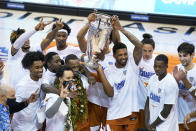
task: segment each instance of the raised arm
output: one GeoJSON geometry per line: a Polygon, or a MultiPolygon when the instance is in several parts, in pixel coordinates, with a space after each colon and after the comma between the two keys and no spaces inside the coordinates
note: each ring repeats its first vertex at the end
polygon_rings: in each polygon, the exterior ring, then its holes
{"type": "Polygon", "coordinates": [[[60,20],[56,22],[56,28],[52,30],[52,31],[47,34],[46,38],[42,40],[41,45],[41,49],[44,50],[45,50],[55,37],[59,29],[60,30],[63,26],[62,19],[60,19],[60,20]]]}
{"type": "Polygon", "coordinates": [[[123,28],[120,23],[119,20],[118,16],[113,16],[113,21],[112,25],[113,23],[113,28],[116,30],[118,30],[124,34],[128,39],[135,47],[134,49],[133,56],[136,64],[137,66],[142,56],[142,52],[143,44],[131,33],[123,28]]]}
{"type": "Polygon", "coordinates": [[[44,84],[41,85],[41,90],[45,93],[54,93],[55,94],[60,95],[60,92],[57,88],[53,87],[50,85],[44,83],[44,84]]]}
{"type": "Polygon", "coordinates": [[[49,23],[45,24],[43,21],[43,17],[40,22],[40,23],[37,24],[33,30],[29,31],[26,32],[21,35],[14,43],[11,48],[11,54],[13,57],[24,44],[27,40],[29,40],[30,37],[38,31],[43,30],[44,30],[45,26],[48,26],[46,25],[51,24],[49,23]]]}
{"type": "Polygon", "coordinates": [[[60,95],[56,101],[55,101],[53,105],[46,110],[46,117],[48,118],[52,118],[58,111],[60,106],[64,99],[68,96],[68,92],[67,87],[65,89],[62,85],[60,95]]]}
{"type": "Polygon", "coordinates": [[[88,23],[86,23],[78,33],[77,35],[77,39],[78,41],[80,50],[84,53],[86,52],[87,46],[87,39],[86,41],[85,36],[88,30],[90,23],[91,22],[96,20],[96,16],[95,13],[91,13],[90,15],[89,13],[88,19],[88,23]]]}
{"type": "MultiPolygon", "coordinates": [[[[79,32],[78,31],[77,38],[79,45],[80,50],[84,53],[86,52],[87,46],[87,40],[85,39],[85,35],[86,35],[89,28],[90,22],[94,21],[96,20],[96,16],[95,13],[91,13],[90,15],[89,13],[88,19],[88,23],[84,25],[80,31],[79,32]]],[[[112,35],[112,41],[113,43],[120,42],[120,35],[118,30],[113,28],[112,35]]],[[[111,21],[112,23],[112,20],[111,21]]]]}
{"type": "Polygon", "coordinates": [[[114,90],[112,86],[110,84],[105,75],[101,65],[100,66],[99,64],[98,69],[96,69],[98,73],[100,79],[103,85],[104,92],[105,92],[108,97],[113,97],[114,95],[114,90]]]}

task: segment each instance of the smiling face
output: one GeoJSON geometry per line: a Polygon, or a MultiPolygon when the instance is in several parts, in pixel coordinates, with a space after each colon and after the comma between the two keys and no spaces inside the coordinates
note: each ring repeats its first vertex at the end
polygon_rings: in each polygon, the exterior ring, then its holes
{"type": "Polygon", "coordinates": [[[116,58],[116,65],[120,67],[124,67],[126,65],[128,58],[128,53],[126,48],[124,48],[116,50],[115,54],[114,55],[115,60],[116,58]]]}
{"type": "Polygon", "coordinates": [[[192,62],[194,55],[194,53],[192,53],[192,55],[187,53],[181,52],[178,53],[179,59],[180,61],[183,66],[185,67],[189,66],[192,62]]]}
{"type": "Polygon", "coordinates": [[[35,80],[36,81],[40,79],[41,77],[42,79],[43,71],[43,63],[40,59],[39,61],[34,61],[32,65],[30,66],[29,71],[30,69],[30,74],[34,81],[35,80]]]}

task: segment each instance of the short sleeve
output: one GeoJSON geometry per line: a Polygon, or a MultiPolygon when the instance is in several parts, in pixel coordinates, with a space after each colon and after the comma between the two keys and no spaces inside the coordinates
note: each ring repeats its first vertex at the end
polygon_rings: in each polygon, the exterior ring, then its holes
{"type": "Polygon", "coordinates": [[[178,96],[178,90],[177,83],[173,82],[169,83],[171,84],[166,84],[167,86],[165,88],[165,100],[164,104],[175,104],[176,103],[176,99],[178,96]]]}
{"type": "Polygon", "coordinates": [[[150,97],[150,92],[151,82],[151,78],[150,78],[147,88],[147,96],[150,97]]]}
{"type": "Polygon", "coordinates": [[[86,76],[82,75],[81,78],[83,85],[84,89],[88,89],[89,86],[88,79],[86,76]]]}
{"type": "Polygon", "coordinates": [[[23,84],[19,83],[18,83],[15,88],[16,92],[15,90],[16,94],[15,93],[16,101],[16,102],[20,102],[24,101],[25,93],[24,95],[25,91],[25,88],[23,84]]]}

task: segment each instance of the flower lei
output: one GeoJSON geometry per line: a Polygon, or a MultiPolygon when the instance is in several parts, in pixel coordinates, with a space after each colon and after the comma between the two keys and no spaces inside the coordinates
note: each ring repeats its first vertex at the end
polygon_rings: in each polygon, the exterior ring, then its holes
{"type": "MultiPolygon", "coordinates": [[[[65,98],[64,101],[65,103],[68,107],[69,108],[67,116],[65,121],[66,125],[66,131],[69,131],[71,127],[72,126],[74,130],[78,131],[80,129],[77,127],[77,123],[79,122],[81,123],[86,116],[88,112],[87,108],[88,100],[86,95],[86,91],[83,86],[83,84],[81,78],[81,72],[79,72],[78,76],[74,76],[74,78],[73,83],[76,88],[76,91],[69,91],[72,92],[77,92],[77,98],[70,98],[71,102],[71,103],[67,101],[69,100],[65,98]]],[[[55,82],[55,85],[58,83],[60,82],[55,82]]],[[[59,88],[59,86],[54,86],[58,88],[59,88]]]]}

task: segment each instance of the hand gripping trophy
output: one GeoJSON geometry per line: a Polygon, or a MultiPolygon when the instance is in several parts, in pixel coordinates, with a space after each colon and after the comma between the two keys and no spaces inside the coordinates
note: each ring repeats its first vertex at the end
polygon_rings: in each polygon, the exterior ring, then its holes
{"type": "Polygon", "coordinates": [[[112,27],[110,22],[111,16],[108,16],[110,15],[95,12],[96,18],[96,20],[90,23],[88,32],[87,41],[87,48],[88,62],[85,63],[85,65],[91,68],[97,68],[98,66],[96,62],[96,58],[95,53],[101,53],[102,49],[103,50],[108,38],[109,38],[110,35],[112,30],[112,27]]]}

